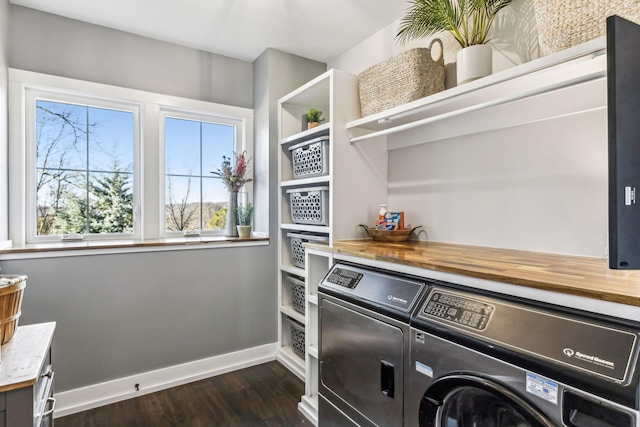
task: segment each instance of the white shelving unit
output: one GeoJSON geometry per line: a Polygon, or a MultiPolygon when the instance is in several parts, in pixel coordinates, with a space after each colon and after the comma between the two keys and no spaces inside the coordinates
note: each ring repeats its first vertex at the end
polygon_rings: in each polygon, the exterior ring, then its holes
{"type": "Polygon", "coordinates": [[[305,269],[293,264],[289,233],[311,233],[330,242],[337,239],[364,238],[359,224],[372,224],[376,218],[379,204],[386,203],[387,185],[387,156],[385,138],[376,139],[361,147],[349,143],[350,134],[346,131],[346,122],[360,118],[358,97],[357,76],[337,70],[330,70],[279,100],[279,141],[281,148],[279,156],[279,180],[278,215],[280,227],[278,243],[279,259],[279,317],[278,322],[280,346],[277,359],[306,382],[306,391],[300,402],[300,410],[317,425],[318,355],[317,325],[318,309],[317,284],[329,267],[326,256],[319,260],[305,253],[305,269]],[[328,187],[328,225],[298,224],[292,220],[287,190],[309,188],[328,187]],[[328,137],[328,170],[326,175],[295,179],[293,175],[293,162],[289,147],[319,137],[328,137]],[[287,275],[294,275],[305,282],[305,312],[304,316],[292,308],[290,286],[287,275]],[[303,359],[293,351],[291,329],[288,318],[292,318],[305,325],[305,353],[303,359]],[[303,117],[312,107],[321,110],[327,122],[313,129],[303,129],[303,117]],[[309,274],[309,264],[313,265],[313,275],[309,274]]]}

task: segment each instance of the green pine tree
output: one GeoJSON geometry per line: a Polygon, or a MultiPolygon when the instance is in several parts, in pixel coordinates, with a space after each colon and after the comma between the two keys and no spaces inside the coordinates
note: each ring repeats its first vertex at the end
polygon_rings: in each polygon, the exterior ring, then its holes
{"type": "Polygon", "coordinates": [[[90,218],[89,225],[91,233],[121,233],[133,231],[133,193],[129,186],[129,175],[120,173],[117,168],[117,163],[114,167],[115,172],[112,174],[108,174],[96,180],[96,183],[91,185],[91,194],[95,199],[92,205],[92,214],[90,218]]]}
{"type": "MultiPolygon", "coordinates": [[[[130,175],[120,172],[117,163],[112,166],[115,172],[106,174],[89,183],[89,192],[90,204],[88,208],[86,197],[80,196],[68,191],[64,197],[64,207],[56,212],[53,230],[55,234],[61,234],[76,233],[80,234],[115,233],[133,232],[133,193],[130,187],[130,175]],[[89,212],[89,220],[87,221],[87,212],[89,212]]],[[[82,192],[86,195],[86,185],[82,192]]]]}

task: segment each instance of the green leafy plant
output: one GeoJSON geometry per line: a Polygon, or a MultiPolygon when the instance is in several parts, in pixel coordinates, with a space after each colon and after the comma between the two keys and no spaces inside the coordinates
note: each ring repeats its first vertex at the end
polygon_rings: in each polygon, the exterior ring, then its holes
{"type": "Polygon", "coordinates": [[[252,203],[248,203],[245,205],[238,206],[236,211],[238,223],[238,225],[247,226],[251,225],[252,218],[254,210],[252,203]]]}
{"type": "Polygon", "coordinates": [[[396,37],[403,43],[411,39],[424,38],[439,32],[446,31],[459,43],[462,48],[474,45],[485,44],[488,40],[488,34],[498,12],[515,0],[410,0],[411,5],[406,14],[401,20],[399,31],[396,37]]]}
{"type": "Polygon", "coordinates": [[[309,112],[306,115],[307,122],[311,123],[315,122],[319,123],[323,123],[327,120],[321,117],[323,113],[323,112],[314,108],[311,108],[309,112]]]}

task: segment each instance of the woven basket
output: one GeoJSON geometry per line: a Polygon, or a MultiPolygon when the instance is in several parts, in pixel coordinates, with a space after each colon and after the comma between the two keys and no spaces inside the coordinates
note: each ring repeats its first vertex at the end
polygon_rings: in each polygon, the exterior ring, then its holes
{"type": "Polygon", "coordinates": [[[606,18],[614,14],[635,22],[640,22],[640,1],[634,0],[534,0],[534,7],[538,30],[539,42],[543,55],[554,53],[591,40],[606,34],[606,18]]]}
{"type": "Polygon", "coordinates": [[[13,337],[18,325],[19,318],[21,314],[21,307],[23,296],[23,292],[26,286],[27,276],[21,275],[0,275],[0,340],[2,345],[8,343],[13,337]]]}
{"type": "Polygon", "coordinates": [[[390,59],[376,65],[359,74],[359,92],[362,118],[366,116],[416,100],[440,91],[444,90],[444,51],[441,39],[434,39],[428,48],[417,48],[406,51],[390,59]],[[435,42],[440,43],[440,53],[438,59],[433,59],[431,50],[435,42]]]}

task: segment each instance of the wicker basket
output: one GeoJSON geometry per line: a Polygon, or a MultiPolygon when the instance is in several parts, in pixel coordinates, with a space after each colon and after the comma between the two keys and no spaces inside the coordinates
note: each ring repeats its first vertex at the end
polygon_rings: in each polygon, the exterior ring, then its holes
{"type": "Polygon", "coordinates": [[[27,276],[21,275],[0,275],[0,324],[1,344],[3,345],[9,342],[13,337],[17,327],[19,318],[21,314],[21,305],[23,297],[23,291],[26,285],[27,276]]]}
{"type": "Polygon", "coordinates": [[[544,56],[591,40],[606,34],[606,18],[614,14],[635,22],[640,22],[640,1],[634,0],[534,0],[534,7],[538,30],[539,43],[544,56]]]}
{"type": "Polygon", "coordinates": [[[398,106],[444,90],[444,51],[442,41],[438,39],[434,39],[428,48],[417,48],[406,51],[392,58],[374,66],[359,74],[359,92],[362,118],[366,116],[398,106]],[[440,44],[440,53],[438,59],[433,59],[431,50],[435,42],[440,44]]]}

